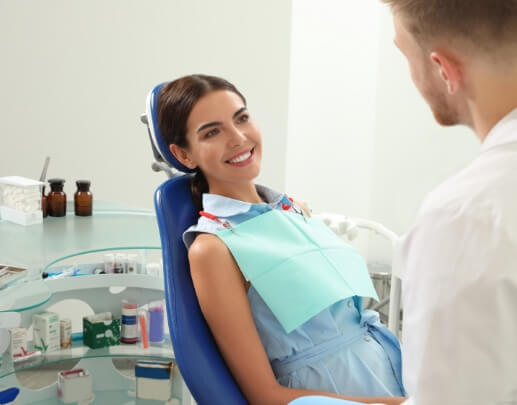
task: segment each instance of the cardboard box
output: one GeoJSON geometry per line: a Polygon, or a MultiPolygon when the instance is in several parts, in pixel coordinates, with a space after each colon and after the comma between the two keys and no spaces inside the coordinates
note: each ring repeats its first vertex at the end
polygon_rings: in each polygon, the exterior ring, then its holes
{"type": "Polygon", "coordinates": [[[150,361],[142,360],[137,362],[135,367],[136,385],[136,395],[138,399],[148,399],[166,401],[171,398],[171,387],[172,373],[174,365],[174,361],[150,361]]]}
{"type": "Polygon", "coordinates": [[[64,403],[76,403],[82,401],[86,401],[93,398],[92,383],[92,377],[87,370],[81,369],[73,369],[75,370],[63,371],[59,371],[57,385],[59,399],[64,403]]]}
{"type": "Polygon", "coordinates": [[[60,349],[60,327],[59,316],[54,313],[45,311],[33,315],[33,347],[42,352],[46,352],[55,351],[60,349]]]}
{"type": "Polygon", "coordinates": [[[27,329],[22,327],[18,327],[20,328],[15,328],[9,329],[10,337],[10,342],[8,350],[12,358],[15,355],[23,355],[25,350],[27,350],[27,329]]]}
{"type": "Polygon", "coordinates": [[[108,346],[119,345],[120,343],[120,319],[114,319],[111,312],[107,312],[88,316],[83,318],[83,340],[84,344],[91,348],[99,348],[108,346]]]}

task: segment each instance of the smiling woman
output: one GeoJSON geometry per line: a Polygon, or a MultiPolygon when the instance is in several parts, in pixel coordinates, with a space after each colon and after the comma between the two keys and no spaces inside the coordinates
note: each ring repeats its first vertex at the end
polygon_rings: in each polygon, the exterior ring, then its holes
{"type": "Polygon", "coordinates": [[[248,180],[255,178],[260,170],[261,150],[261,135],[248,113],[245,98],[232,84],[221,78],[203,75],[190,75],[169,83],[161,92],[158,115],[159,123],[163,136],[170,145],[171,151],[188,172],[196,172],[192,184],[193,201],[198,209],[202,208],[201,195],[209,191],[208,178],[212,178],[212,188],[221,187],[224,192],[225,185],[235,175],[227,172],[230,167],[247,167],[234,174],[248,180]]]}
{"type": "Polygon", "coordinates": [[[258,176],[260,168],[261,146],[261,136],[257,127],[251,118],[243,100],[239,95],[228,90],[214,90],[201,98],[194,106],[188,118],[186,135],[188,146],[187,148],[172,144],[171,151],[183,164],[191,169],[195,168],[204,174],[212,193],[224,195],[232,194],[236,182],[248,184],[258,176]]]}
{"type": "Polygon", "coordinates": [[[202,75],[192,75],[171,82],[160,91],[158,115],[160,130],[175,158],[188,172],[195,172],[192,184],[193,198],[200,212],[198,223],[185,231],[183,238],[187,247],[192,279],[201,309],[226,363],[250,404],[283,404],[304,395],[322,395],[370,403],[381,402],[391,405],[400,404],[405,393],[401,380],[401,355],[398,340],[379,322],[377,313],[362,309],[362,296],[376,297],[364,260],[321,222],[310,217],[310,213],[286,195],[253,182],[260,172],[262,153],[261,134],[247,107],[245,98],[232,84],[220,78],[202,75]]]}

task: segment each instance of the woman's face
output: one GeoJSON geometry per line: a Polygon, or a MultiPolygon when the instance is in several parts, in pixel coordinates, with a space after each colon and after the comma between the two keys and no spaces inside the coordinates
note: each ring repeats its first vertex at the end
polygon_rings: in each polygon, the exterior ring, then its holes
{"type": "Polygon", "coordinates": [[[261,156],[261,134],[251,117],[243,101],[239,95],[227,90],[215,90],[202,97],[194,106],[187,121],[187,134],[188,148],[179,153],[187,160],[183,160],[189,168],[199,167],[205,175],[212,193],[238,183],[249,182],[258,176],[260,170],[261,156]]]}

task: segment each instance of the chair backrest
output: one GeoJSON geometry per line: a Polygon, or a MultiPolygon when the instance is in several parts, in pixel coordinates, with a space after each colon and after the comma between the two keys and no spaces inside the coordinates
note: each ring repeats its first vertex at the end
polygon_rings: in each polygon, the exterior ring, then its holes
{"type": "MultiPolygon", "coordinates": [[[[191,277],[186,248],[182,240],[182,234],[187,228],[197,222],[198,215],[193,205],[190,186],[190,175],[180,175],[164,182],[155,192],[155,206],[161,241],[164,270],[165,296],[169,326],[176,361],[183,378],[195,400],[199,405],[218,403],[229,405],[245,405],[247,402],[228,369],[216,345],[215,341],[201,312],[194,289],[191,277]]],[[[156,118],[157,112],[157,97],[160,85],[152,90],[147,101],[147,118],[154,143],[166,161],[178,169],[182,168],[170,161],[173,159],[165,142],[160,142],[160,136],[156,118]]]]}

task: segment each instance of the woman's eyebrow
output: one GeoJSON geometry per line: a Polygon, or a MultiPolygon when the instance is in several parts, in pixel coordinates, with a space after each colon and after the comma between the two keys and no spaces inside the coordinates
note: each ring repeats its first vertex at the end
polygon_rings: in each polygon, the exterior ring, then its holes
{"type": "Polygon", "coordinates": [[[248,108],[245,106],[244,106],[239,109],[233,114],[233,118],[237,117],[240,114],[248,108]]]}
{"type": "MultiPolygon", "coordinates": [[[[198,133],[203,130],[207,128],[223,124],[219,121],[214,121],[201,125],[196,132],[198,133]]],[[[244,111],[248,109],[247,108],[246,106],[243,106],[234,113],[232,117],[233,118],[237,117],[240,114],[244,111]]]]}
{"type": "Polygon", "coordinates": [[[220,125],[221,125],[221,122],[217,121],[213,121],[215,122],[211,122],[201,125],[196,132],[198,133],[205,129],[209,127],[220,125]]]}

